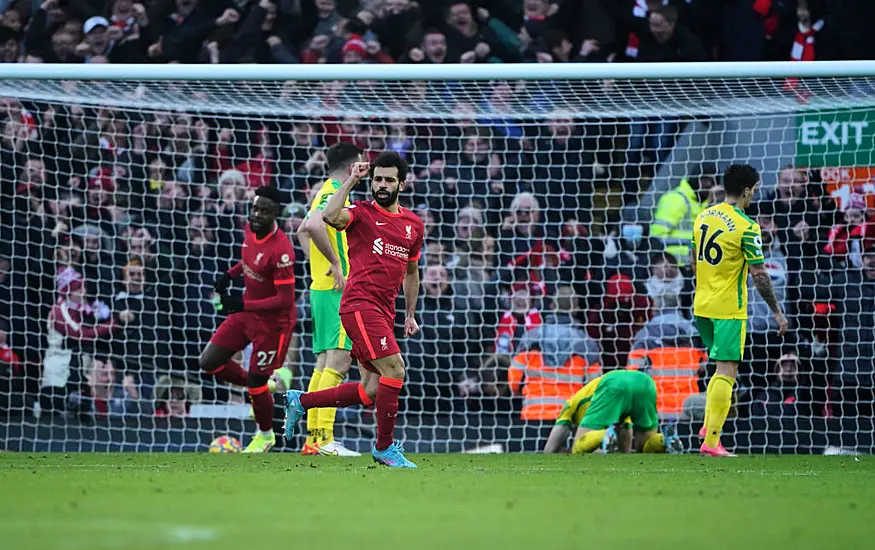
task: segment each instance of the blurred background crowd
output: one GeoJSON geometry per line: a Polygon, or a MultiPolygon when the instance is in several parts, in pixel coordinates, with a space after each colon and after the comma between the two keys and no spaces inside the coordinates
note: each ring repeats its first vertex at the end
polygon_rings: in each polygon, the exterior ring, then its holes
{"type": "MultiPolygon", "coordinates": [[[[513,118],[515,83],[498,82],[458,99],[452,111],[471,117],[451,119],[331,115],[328,100],[322,117],[221,116],[214,113],[131,109],[4,99],[0,112],[0,414],[41,414],[186,416],[200,402],[242,402],[243,396],[200,377],[195,360],[220,320],[211,301],[213,281],[237,258],[249,202],[256,187],[274,185],[288,197],[281,224],[293,236],[326,174],[325,148],[341,140],[356,142],[369,158],[388,148],[405,156],[413,170],[401,203],[424,219],[427,233],[422,262],[421,336],[403,343],[411,377],[405,407],[420,412],[510,411],[528,421],[550,421],[566,398],[597,372],[626,367],[648,369],[661,384],[661,413],[696,417],[709,368],[691,319],[690,225],[698,210],[722,199],[720,164],[696,163],[673,175],[673,189],[661,196],[648,223],[624,223],[619,210],[636,202],[675,145],[686,119],[636,120],[551,118],[525,122],[513,118]]],[[[176,0],[135,3],[130,0],[0,0],[0,50],[6,62],[121,63],[434,63],[865,59],[875,50],[874,3],[864,0],[561,0],[422,1],[398,0],[176,0]]],[[[788,337],[777,339],[767,305],[751,293],[750,364],[743,368],[736,415],[871,416],[875,363],[875,212],[867,195],[854,193],[839,205],[825,188],[819,167],[796,167],[788,157],[773,188],[764,188],[750,215],[762,226],[767,268],[793,325],[788,337]]],[[[302,385],[311,369],[306,263],[298,250],[299,339],[287,358],[302,385]]],[[[428,94],[431,84],[416,84],[410,92],[428,94]]]]}

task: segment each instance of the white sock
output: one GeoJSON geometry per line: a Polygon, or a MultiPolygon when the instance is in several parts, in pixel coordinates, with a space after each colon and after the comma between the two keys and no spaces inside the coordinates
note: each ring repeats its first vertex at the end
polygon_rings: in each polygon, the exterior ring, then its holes
{"type": "Polygon", "coordinates": [[[263,431],[259,429],[258,431],[257,429],[258,434],[264,437],[270,438],[273,434],[273,431],[271,430],[267,431],[263,431]]]}

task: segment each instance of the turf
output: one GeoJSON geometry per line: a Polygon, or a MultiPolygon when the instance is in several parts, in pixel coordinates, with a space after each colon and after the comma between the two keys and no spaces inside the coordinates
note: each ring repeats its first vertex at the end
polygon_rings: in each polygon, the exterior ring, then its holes
{"type": "Polygon", "coordinates": [[[0,454],[0,547],[14,549],[157,549],[434,548],[558,548],[734,549],[783,548],[808,549],[869,547],[875,528],[875,461],[866,457],[744,457],[731,460],[703,459],[691,456],[644,456],[433,455],[413,457],[421,467],[414,471],[393,471],[375,467],[367,460],[310,459],[288,454],[253,455],[12,454],[0,454]]]}

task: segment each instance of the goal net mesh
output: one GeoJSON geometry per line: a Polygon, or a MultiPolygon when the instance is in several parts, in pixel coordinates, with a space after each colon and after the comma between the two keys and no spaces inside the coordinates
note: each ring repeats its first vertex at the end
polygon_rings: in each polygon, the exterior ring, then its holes
{"type": "MultiPolygon", "coordinates": [[[[354,141],[370,159],[386,149],[402,153],[413,169],[400,201],[424,219],[426,227],[419,312],[422,334],[400,342],[408,369],[396,436],[414,451],[532,451],[541,449],[564,401],[601,372],[623,367],[645,370],[658,382],[660,422],[693,449],[704,410],[704,389],[713,371],[691,316],[693,284],[688,236],[696,210],[722,199],[719,174],[730,163],[752,163],[763,182],[749,214],[762,227],[766,266],[791,325],[781,338],[766,304],[751,289],[746,351],[727,428],[727,442],[742,452],[821,452],[844,448],[871,453],[875,326],[875,79],[602,80],[289,82],[1,81],[0,209],[0,450],[204,450],[215,437],[228,434],[245,441],[254,430],[244,392],[218,383],[198,370],[198,355],[223,317],[212,304],[214,279],[238,260],[249,202],[258,185],[276,185],[288,199],[280,224],[293,237],[326,175],[325,148],[339,141],[354,141]]],[[[286,360],[294,388],[304,389],[314,366],[306,262],[294,236],[297,251],[297,333],[286,360]]],[[[367,450],[376,428],[371,409],[339,411],[335,432],[349,447],[367,450]]],[[[299,450],[300,439],[283,448],[299,450]]]]}

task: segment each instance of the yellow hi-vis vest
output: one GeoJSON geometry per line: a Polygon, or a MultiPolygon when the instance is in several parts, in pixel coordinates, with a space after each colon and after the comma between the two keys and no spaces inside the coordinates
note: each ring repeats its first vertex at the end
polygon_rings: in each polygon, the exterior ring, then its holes
{"type": "Polygon", "coordinates": [[[705,208],[704,204],[699,202],[697,195],[687,178],[683,178],[677,187],[663,195],[660,199],[654,214],[650,229],[651,236],[662,240],[666,251],[674,256],[682,267],[691,263],[691,251],[693,235],[693,223],[701,211],[705,208]]]}

